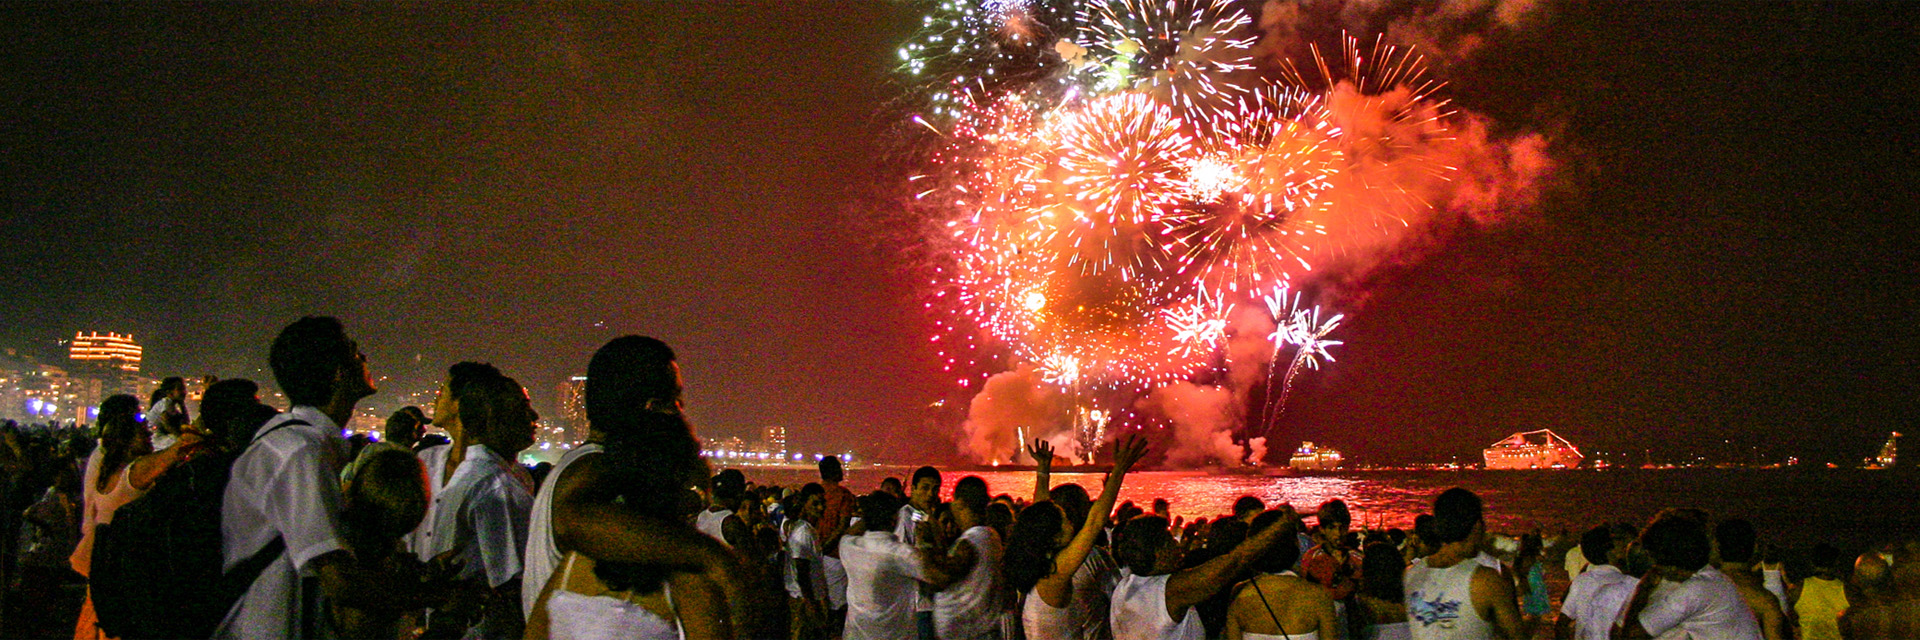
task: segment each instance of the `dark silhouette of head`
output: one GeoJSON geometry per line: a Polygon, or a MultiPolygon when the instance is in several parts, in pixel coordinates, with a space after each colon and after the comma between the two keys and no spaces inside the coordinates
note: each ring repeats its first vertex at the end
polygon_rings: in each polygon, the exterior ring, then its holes
{"type": "Polygon", "coordinates": [[[606,431],[634,428],[640,421],[637,416],[644,413],[679,413],[682,391],[674,351],[660,340],[639,336],[624,336],[611,341],[596,351],[589,363],[584,396],[584,404],[588,419],[595,429],[606,431]]]}
{"type": "Polygon", "coordinates": [[[277,383],[292,405],[320,407],[332,400],[338,392],[357,392],[361,398],[374,392],[367,379],[363,359],[355,343],[346,335],[343,325],[335,318],[323,316],[306,316],[285,327],[275,339],[270,349],[269,362],[277,383]],[[358,389],[336,389],[343,384],[365,387],[358,389]]]}
{"type": "Polygon", "coordinates": [[[1669,515],[1656,518],[1640,535],[1640,545],[1647,551],[1655,565],[1669,567],[1685,571],[1697,571],[1706,566],[1711,559],[1711,542],[1703,522],[1691,517],[1669,515]]]}
{"type": "Polygon", "coordinates": [[[844,480],[844,473],[842,462],[839,457],[830,455],[820,458],[817,467],[823,481],[840,482],[844,480]]]}
{"type": "Polygon", "coordinates": [[[1033,587],[1039,580],[1052,573],[1053,557],[1058,550],[1066,520],[1063,510],[1052,502],[1042,500],[1022,509],[1014,522],[1007,542],[1003,564],[1009,585],[1017,592],[1024,593],[1033,587]]]}
{"type": "Polygon", "coordinates": [[[897,524],[897,517],[902,502],[891,494],[884,491],[875,491],[859,499],[859,507],[868,531],[892,531],[897,524]]]}
{"type": "Polygon", "coordinates": [[[1478,496],[1464,488],[1455,487],[1442,492],[1435,500],[1431,541],[1438,546],[1468,540],[1483,520],[1482,503],[1478,496]]]}

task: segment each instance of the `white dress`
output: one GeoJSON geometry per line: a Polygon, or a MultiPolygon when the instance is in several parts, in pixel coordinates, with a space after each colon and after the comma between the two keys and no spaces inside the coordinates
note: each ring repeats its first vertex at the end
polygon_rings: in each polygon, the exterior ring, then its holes
{"type": "MultiPolygon", "coordinates": [[[[622,599],[602,595],[590,596],[558,588],[550,594],[547,606],[550,638],[554,640],[608,640],[612,639],[657,640],[684,640],[684,631],[676,620],[667,620],[641,606],[622,599]]],[[[575,564],[570,556],[562,571],[561,583],[565,585],[575,564]]],[[[670,608],[674,606],[670,586],[663,583],[662,590],[670,608]]]]}

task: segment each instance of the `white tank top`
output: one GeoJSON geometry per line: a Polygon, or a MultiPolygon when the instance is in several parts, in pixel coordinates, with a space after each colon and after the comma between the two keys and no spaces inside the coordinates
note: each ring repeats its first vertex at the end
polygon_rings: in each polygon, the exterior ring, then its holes
{"type": "Polygon", "coordinates": [[[1411,634],[1413,640],[1479,640],[1491,637],[1491,626],[1479,616],[1472,600],[1470,589],[1473,575],[1482,565],[1470,559],[1463,560],[1449,567],[1436,569],[1429,567],[1425,558],[1413,562],[1405,571],[1404,582],[1411,634]]]}
{"type": "MultiPolygon", "coordinates": [[[[667,620],[639,605],[620,599],[607,596],[590,596],[557,588],[548,599],[549,637],[554,640],[605,640],[609,639],[662,640],[684,640],[684,631],[676,620],[667,620]]],[[[669,608],[674,607],[670,585],[663,584],[662,589],[669,608]]],[[[565,572],[570,575],[573,563],[568,562],[565,572]]]]}
{"type": "Polygon", "coordinates": [[[725,539],[723,524],[727,517],[732,516],[734,512],[730,510],[714,511],[710,508],[700,512],[697,516],[695,525],[698,530],[719,541],[724,545],[731,546],[725,539]]]}
{"type": "Polygon", "coordinates": [[[571,464],[589,455],[600,453],[604,449],[596,443],[586,443],[567,452],[550,471],[536,494],[530,513],[527,546],[523,555],[522,610],[526,616],[531,616],[534,604],[546,583],[563,558],[553,538],[552,506],[556,483],[571,464]]]}
{"type": "Polygon", "coordinates": [[[997,630],[1006,604],[1005,588],[1001,571],[1004,549],[997,532],[988,526],[974,526],[966,530],[955,544],[969,543],[976,552],[976,560],[964,578],[935,594],[934,621],[937,636],[943,640],[962,640],[985,637],[992,631],[997,630]]]}
{"type": "Polygon", "coordinates": [[[1189,607],[1179,622],[1170,619],[1166,607],[1166,588],[1170,574],[1144,577],[1126,573],[1117,583],[1111,599],[1110,625],[1116,640],[1201,640],[1204,636],[1204,629],[1194,608],[1189,607]]]}

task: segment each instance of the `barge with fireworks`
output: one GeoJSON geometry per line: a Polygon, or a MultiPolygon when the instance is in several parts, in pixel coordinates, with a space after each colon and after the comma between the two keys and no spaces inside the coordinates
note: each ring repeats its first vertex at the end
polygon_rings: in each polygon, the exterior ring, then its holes
{"type": "Polygon", "coordinates": [[[1576,469],[1584,457],[1572,443],[1548,429],[1515,433],[1485,449],[1483,453],[1485,468],[1509,470],[1520,469],[1576,469]]]}
{"type": "Polygon", "coordinates": [[[1331,448],[1317,447],[1312,441],[1306,441],[1295,451],[1289,461],[1289,468],[1296,471],[1336,471],[1343,462],[1342,454],[1338,451],[1331,448]]]}

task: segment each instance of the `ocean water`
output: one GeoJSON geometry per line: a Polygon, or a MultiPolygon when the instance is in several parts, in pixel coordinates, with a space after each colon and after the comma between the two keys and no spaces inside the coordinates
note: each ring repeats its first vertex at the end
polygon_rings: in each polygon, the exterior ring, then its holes
{"type": "MultiPolygon", "coordinates": [[[[1549,535],[1565,530],[1574,534],[1611,519],[1643,524],[1663,507],[1697,507],[1721,517],[1742,517],[1754,522],[1763,540],[1788,549],[1803,549],[1824,541],[1852,554],[1886,540],[1920,536],[1920,474],[1840,469],[1772,470],[1738,469],[1601,470],[1597,471],[1354,471],[1330,475],[1287,478],[1166,471],[1135,472],[1127,477],[1120,497],[1146,508],[1155,497],[1168,498],[1172,514],[1189,518],[1224,515],[1238,496],[1254,495],[1271,505],[1286,502],[1307,510],[1335,497],[1347,501],[1357,526],[1411,528],[1414,517],[1427,510],[1436,494],[1454,485],[1472,490],[1484,500],[1489,531],[1516,534],[1538,529],[1549,535]]],[[[1030,498],[1035,477],[1031,471],[946,471],[943,492],[949,494],[955,480],[966,475],[980,475],[992,491],[1030,498]]],[[[847,486],[859,494],[875,489],[885,476],[908,478],[911,467],[858,467],[848,471],[847,486]]],[[[819,479],[809,471],[745,468],[749,480],[790,486],[819,479]]],[[[1097,495],[1103,474],[1053,474],[1053,484],[1076,482],[1097,495]]]]}

